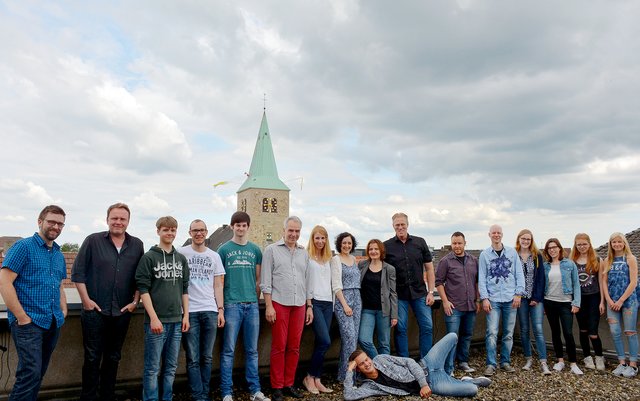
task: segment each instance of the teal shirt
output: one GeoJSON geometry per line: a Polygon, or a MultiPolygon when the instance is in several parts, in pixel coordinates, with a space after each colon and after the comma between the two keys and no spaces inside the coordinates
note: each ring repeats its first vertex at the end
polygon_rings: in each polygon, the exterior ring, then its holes
{"type": "Polygon", "coordinates": [[[262,253],[260,249],[256,244],[249,242],[245,245],[240,245],[230,240],[219,247],[218,252],[226,272],[224,283],[224,305],[245,302],[258,302],[256,290],[256,265],[262,264],[262,253]]]}

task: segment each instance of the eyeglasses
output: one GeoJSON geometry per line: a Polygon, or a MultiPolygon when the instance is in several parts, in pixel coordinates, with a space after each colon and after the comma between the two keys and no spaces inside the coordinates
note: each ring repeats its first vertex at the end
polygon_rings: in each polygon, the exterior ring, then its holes
{"type": "Polygon", "coordinates": [[[63,228],[65,225],[65,223],[52,220],[44,220],[46,224],[53,227],[57,226],[61,228],[63,228]]]}
{"type": "Polygon", "coordinates": [[[190,230],[191,233],[198,234],[205,233],[209,230],[205,229],[194,229],[190,230]]]}
{"type": "Polygon", "coordinates": [[[557,246],[550,246],[546,249],[549,251],[550,250],[555,250],[560,248],[557,246]]]}

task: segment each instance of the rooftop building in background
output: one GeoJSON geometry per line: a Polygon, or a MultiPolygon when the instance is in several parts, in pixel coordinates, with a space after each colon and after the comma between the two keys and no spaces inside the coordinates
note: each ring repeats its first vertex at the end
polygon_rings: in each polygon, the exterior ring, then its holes
{"type": "Polygon", "coordinates": [[[7,250],[16,242],[21,239],[22,239],[22,237],[14,236],[4,236],[0,237],[0,256],[5,256],[7,250]]]}

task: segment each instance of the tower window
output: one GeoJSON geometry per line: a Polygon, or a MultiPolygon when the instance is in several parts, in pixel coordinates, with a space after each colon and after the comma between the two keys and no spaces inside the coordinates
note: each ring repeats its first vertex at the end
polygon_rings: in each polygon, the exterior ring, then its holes
{"type": "Polygon", "coordinates": [[[276,198],[263,198],[262,203],[262,211],[266,213],[277,213],[277,202],[276,198]]]}

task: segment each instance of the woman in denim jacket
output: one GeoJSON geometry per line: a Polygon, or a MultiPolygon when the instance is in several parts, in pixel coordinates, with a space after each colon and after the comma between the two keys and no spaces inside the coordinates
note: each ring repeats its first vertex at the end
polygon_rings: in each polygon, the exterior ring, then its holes
{"type": "Polygon", "coordinates": [[[579,311],[581,302],[581,293],[577,267],[574,262],[564,256],[563,247],[557,238],[550,238],[546,243],[544,249],[544,255],[546,259],[544,266],[546,279],[544,307],[552,334],[552,341],[558,362],[553,366],[554,370],[559,371],[563,370],[565,366],[563,355],[563,349],[561,335],[561,330],[565,340],[571,372],[577,375],[584,374],[577,365],[576,346],[573,334],[573,315],[579,311]]]}

